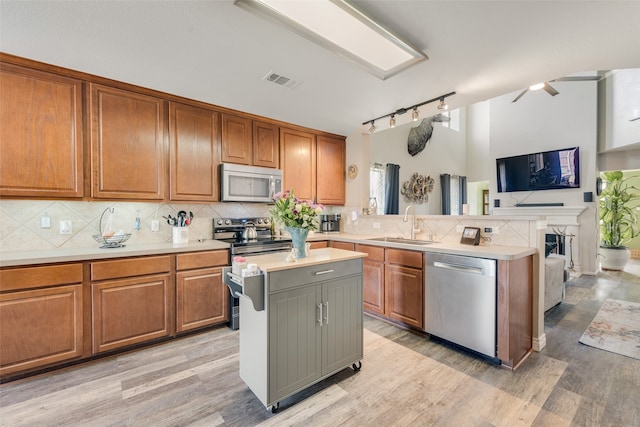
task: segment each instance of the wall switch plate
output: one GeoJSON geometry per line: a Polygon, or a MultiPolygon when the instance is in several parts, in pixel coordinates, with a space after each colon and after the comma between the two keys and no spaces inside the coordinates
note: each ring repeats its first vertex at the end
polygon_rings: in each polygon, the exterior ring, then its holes
{"type": "Polygon", "coordinates": [[[380,223],[376,222],[375,221],[372,225],[374,229],[380,229],[381,226],[380,223]]]}
{"type": "Polygon", "coordinates": [[[62,220],[64,221],[60,221],[60,234],[72,234],[72,221],[68,220],[62,220]]]}
{"type": "Polygon", "coordinates": [[[484,233],[492,233],[492,228],[490,227],[484,227],[484,233]]]}
{"type": "Polygon", "coordinates": [[[158,232],[159,230],[159,220],[151,220],[151,231],[154,232],[158,232]]]}
{"type": "Polygon", "coordinates": [[[51,228],[51,218],[45,215],[41,217],[41,228],[43,228],[47,229],[51,228]]]}

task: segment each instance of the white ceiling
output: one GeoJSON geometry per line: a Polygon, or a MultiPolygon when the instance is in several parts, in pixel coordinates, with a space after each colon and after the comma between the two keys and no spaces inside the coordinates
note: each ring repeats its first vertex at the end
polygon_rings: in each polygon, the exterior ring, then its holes
{"type": "MultiPolygon", "coordinates": [[[[359,9],[426,54],[430,58],[383,82],[358,66],[235,6],[231,0],[193,1],[24,1],[0,0],[0,50],[9,53],[292,123],[344,135],[365,129],[362,122],[452,91],[458,93],[446,100],[453,109],[519,90],[531,84],[585,71],[640,67],[640,1],[429,1],[359,0],[353,2],[359,9]],[[270,70],[302,82],[293,90],[261,80],[270,70]]],[[[421,108],[422,117],[435,113],[435,103],[421,108]]],[[[518,103],[526,103],[528,96],[548,94],[527,94],[518,103]]],[[[404,114],[398,122],[408,121],[410,114],[404,114]]]]}

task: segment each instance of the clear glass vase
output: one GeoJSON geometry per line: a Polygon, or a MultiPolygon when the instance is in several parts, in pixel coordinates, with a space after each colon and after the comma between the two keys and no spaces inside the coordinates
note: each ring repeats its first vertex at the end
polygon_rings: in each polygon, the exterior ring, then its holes
{"type": "Polygon", "coordinates": [[[307,256],[305,245],[309,230],[307,228],[291,227],[285,227],[285,230],[290,234],[292,241],[293,248],[297,249],[297,258],[303,258],[307,256]]]}

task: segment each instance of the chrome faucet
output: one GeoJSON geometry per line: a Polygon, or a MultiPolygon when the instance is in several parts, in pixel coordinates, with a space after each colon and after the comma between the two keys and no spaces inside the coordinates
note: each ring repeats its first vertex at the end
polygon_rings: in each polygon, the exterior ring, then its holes
{"type": "Polygon", "coordinates": [[[420,231],[420,230],[416,228],[416,220],[415,216],[416,216],[414,207],[410,205],[405,209],[405,211],[403,221],[403,222],[407,222],[408,220],[408,216],[410,209],[412,213],[411,231],[410,236],[410,237],[413,241],[415,238],[415,233],[420,231]]]}

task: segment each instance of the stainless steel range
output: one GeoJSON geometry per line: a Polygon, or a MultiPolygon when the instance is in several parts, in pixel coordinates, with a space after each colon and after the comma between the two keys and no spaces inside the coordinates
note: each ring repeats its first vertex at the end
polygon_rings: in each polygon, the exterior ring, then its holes
{"type": "MultiPolygon", "coordinates": [[[[272,236],[270,219],[267,217],[257,217],[253,218],[213,218],[213,239],[229,243],[230,245],[230,256],[229,265],[234,256],[247,256],[275,252],[281,252],[290,251],[292,247],[291,239],[272,236]]],[[[239,329],[239,299],[230,294],[230,323],[229,327],[232,329],[239,329]]]]}

